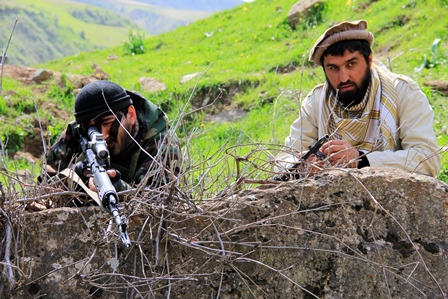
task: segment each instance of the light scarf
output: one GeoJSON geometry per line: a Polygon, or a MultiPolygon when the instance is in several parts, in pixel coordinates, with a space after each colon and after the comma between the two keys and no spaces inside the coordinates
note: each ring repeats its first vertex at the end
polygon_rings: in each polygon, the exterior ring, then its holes
{"type": "Polygon", "coordinates": [[[388,71],[384,67],[373,64],[371,71],[371,81],[364,99],[358,104],[350,108],[346,108],[340,105],[334,94],[330,89],[327,82],[324,87],[325,89],[320,100],[320,113],[319,136],[330,135],[330,139],[343,139],[348,141],[352,145],[360,150],[369,152],[374,151],[394,150],[396,145],[396,134],[398,121],[397,108],[393,99],[396,98],[396,94],[393,83],[388,75],[388,71]]]}

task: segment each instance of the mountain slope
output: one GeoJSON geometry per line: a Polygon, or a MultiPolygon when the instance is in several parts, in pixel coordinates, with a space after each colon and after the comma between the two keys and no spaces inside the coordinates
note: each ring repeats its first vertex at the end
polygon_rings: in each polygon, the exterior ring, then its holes
{"type": "Polygon", "coordinates": [[[125,40],[131,28],[136,28],[137,25],[128,20],[110,12],[96,8],[88,8],[84,5],[63,1],[43,0],[37,5],[27,0],[15,0],[13,6],[10,1],[0,3],[0,23],[3,29],[0,33],[0,40],[3,44],[8,40],[15,19],[18,19],[17,26],[12,38],[8,54],[11,63],[26,65],[31,65],[75,54],[82,51],[88,51],[117,45],[125,40]]]}
{"type": "Polygon", "coordinates": [[[220,10],[236,6],[232,3],[227,3],[225,0],[226,5],[207,5],[201,6],[201,3],[191,2],[183,2],[173,1],[169,2],[161,1],[138,1],[116,0],[78,0],[76,1],[91,6],[95,6],[118,14],[131,20],[142,28],[151,35],[155,35],[172,30],[180,26],[185,25],[199,19],[206,18],[219,7],[220,10]]]}
{"type": "Polygon", "coordinates": [[[9,54],[10,63],[25,65],[33,65],[83,52],[120,45],[128,39],[131,30],[150,33],[147,35],[153,35],[172,30],[195,20],[209,16],[213,11],[195,10],[188,9],[184,3],[178,8],[173,8],[140,2],[132,2],[120,0],[98,1],[41,0],[37,3],[32,0],[5,0],[0,3],[0,25],[3,29],[0,33],[0,46],[8,40],[15,19],[18,19],[17,28],[10,45],[9,54]]]}

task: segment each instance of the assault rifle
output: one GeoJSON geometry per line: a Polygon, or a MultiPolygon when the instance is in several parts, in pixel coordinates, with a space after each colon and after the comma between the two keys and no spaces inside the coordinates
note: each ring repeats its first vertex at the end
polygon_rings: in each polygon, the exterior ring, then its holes
{"type": "MultiPolygon", "coordinates": [[[[311,155],[315,154],[318,158],[322,160],[326,157],[323,153],[319,151],[323,144],[329,140],[329,135],[325,135],[317,141],[314,145],[310,145],[309,147],[309,151],[304,155],[300,158],[300,162],[295,164],[287,170],[291,171],[289,172],[294,172],[298,167],[302,161],[306,161],[311,155]]],[[[285,174],[281,174],[280,176],[276,176],[275,175],[274,180],[281,181],[288,181],[289,179],[289,175],[285,174]]],[[[293,174],[295,175],[296,179],[298,174],[293,174]]]]}
{"type": "Polygon", "coordinates": [[[86,157],[85,161],[83,161],[83,169],[87,168],[91,172],[98,194],[100,200],[104,208],[109,211],[119,229],[121,239],[127,248],[132,244],[126,231],[127,225],[127,221],[125,215],[120,215],[119,200],[118,195],[105,169],[109,166],[110,159],[106,141],[104,140],[103,136],[95,126],[90,126],[87,130],[87,134],[90,141],[85,137],[81,137],[81,148],[86,157]]]}

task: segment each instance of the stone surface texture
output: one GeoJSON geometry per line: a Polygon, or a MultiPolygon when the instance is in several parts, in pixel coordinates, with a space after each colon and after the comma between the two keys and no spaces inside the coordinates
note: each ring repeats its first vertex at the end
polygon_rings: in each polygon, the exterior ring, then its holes
{"type": "Polygon", "coordinates": [[[310,8],[311,8],[317,4],[324,2],[325,1],[319,0],[301,0],[297,2],[290,8],[290,9],[288,13],[287,18],[291,26],[294,27],[302,20],[300,19],[307,16],[311,13],[310,8]]]}
{"type": "MultiPolygon", "coordinates": [[[[132,246],[127,250],[115,236],[116,228],[112,225],[108,232],[109,214],[98,207],[64,208],[20,215],[20,226],[14,226],[14,245],[17,255],[12,257],[16,284],[10,295],[14,298],[278,298],[445,298],[448,293],[448,186],[436,179],[395,169],[367,169],[360,170],[331,170],[309,179],[278,184],[267,184],[226,197],[204,201],[192,208],[180,203],[152,204],[128,204],[123,209],[130,219],[129,230],[132,246]]],[[[1,280],[7,281],[4,273],[1,280]]]]}

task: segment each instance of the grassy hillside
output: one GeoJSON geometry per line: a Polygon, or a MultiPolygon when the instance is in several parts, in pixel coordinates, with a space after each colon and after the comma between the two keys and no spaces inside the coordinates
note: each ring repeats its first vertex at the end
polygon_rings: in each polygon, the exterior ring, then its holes
{"type": "Polygon", "coordinates": [[[79,2],[99,7],[119,14],[132,20],[151,35],[155,35],[172,30],[180,26],[208,16],[217,8],[220,10],[226,9],[223,7],[229,7],[230,3],[226,6],[218,5],[214,3],[209,3],[209,5],[201,5],[201,2],[169,1],[138,1],[116,0],[103,1],[99,0],[76,0],[79,2]],[[193,10],[192,7],[198,7],[193,10]]]}
{"type": "MultiPolygon", "coordinates": [[[[130,55],[120,47],[110,48],[63,58],[45,64],[40,67],[67,74],[91,75],[91,64],[97,63],[110,75],[112,80],[127,88],[138,90],[167,111],[174,126],[179,125],[178,130],[194,165],[202,161],[211,166],[215,160],[228,154],[243,155],[252,152],[257,156],[260,147],[271,148],[280,146],[288,133],[290,123],[297,117],[301,101],[315,84],[323,82],[324,77],[321,69],[313,67],[307,60],[309,50],[319,34],[331,25],[342,20],[366,19],[375,36],[374,55],[394,71],[411,77],[421,84],[434,109],[436,118],[434,126],[441,146],[448,143],[447,122],[447,98],[424,83],[434,80],[447,81],[448,0],[416,1],[412,0],[372,1],[327,0],[322,10],[317,10],[293,31],[287,23],[286,15],[295,0],[257,0],[166,33],[144,40],[145,54],[130,55]],[[152,77],[167,84],[167,91],[152,93],[143,91],[137,79],[143,76],[152,77]],[[202,72],[202,76],[183,84],[179,83],[184,75],[202,72]],[[198,110],[208,97],[213,105],[198,110]],[[428,63],[420,71],[416,71],[422,64],[425,55],[428,63]],[[107,60],[110,54],[118,55],[118,60],[107,60]],[[436,47],[431,46],[436,39],[442,40],[436,47]],[[227,121],[222,121],[223,112],[227,112],[227,121]],[[243,117],[229,117],[235,114],[243,117]]],[[[11,112],[11,103],[29,103],[28,111],[33,109],[29,87],[23,87],[16,81],[4,78],[4,89],[18,90],[7,98],[0,98],[0,113],[5,119],[7,115],[17,115],[18,108],[11,112]]],[[[73,100],[69,89],[61,92],[51,84],[45,84],[41,87],[51,91],[34,99],[37,103],[52,102],[71,113],[73,100]]],[[[226,171],[216,167],[210,172],[214,175],[210,181],[228,178],[235,170],[231,158],[226,171]]],[[[42,111],[39,117],[47,119],[54,136],[65,120],[48,115],[48,111],[42,111]]],[[[448,164],[445,157],[444,168],[441,178],[448,181],[448,164]]],[[[18,128],[9,126],[6,131],[12,137],[18,128]]],[[[31,131],[22,125],[20,134],[25,135],[31,131]]],[[[3,142],[8,137],[2,136],[3,142]]]]}
{"type": "Polygon", "coordinates": [[[0,21],[3,29],[0,33],[0,40],[3,46],[8,39],[15,19],[19,20],[8,52],[11,63],[15,63],[29,66],[53,59],[76,54],[81,51],[87,51],[119,45],[126,40],[129,30],[137,28],[136,24],[118,15],[108,11],[68,1],[44,0],[38,2],[30,0],[8,0],[0,2],[0,21]]]}
{"type": "Polygon", "coordinates": [[[211,11],[206,11],[179,9],[163,6],[156,6],[149,4],[119,0],[103,1],[96,1],[44,0],[37,2],[33,0],[5,0],[0,2],[0,24],[3,29],[0,33],[0,45],[4,45],[8,39],[16,17],[18,22],[14,38],[11,42],[9,54],[10,62],[29,66],[83,52],[120,45],[127,40],[130,30],[143,33],[149,36],[172,30],[177,27],[210,15],[211,11]]]}

